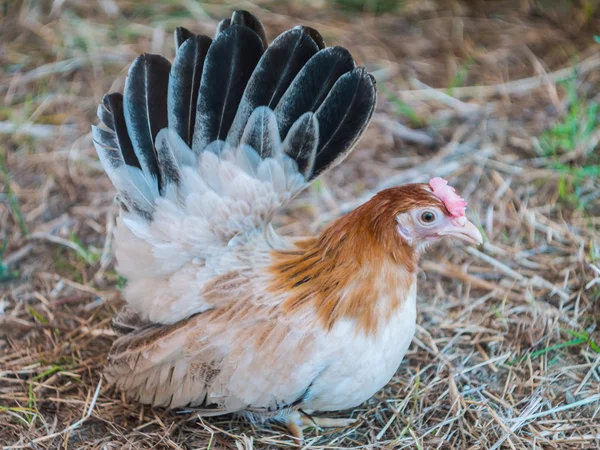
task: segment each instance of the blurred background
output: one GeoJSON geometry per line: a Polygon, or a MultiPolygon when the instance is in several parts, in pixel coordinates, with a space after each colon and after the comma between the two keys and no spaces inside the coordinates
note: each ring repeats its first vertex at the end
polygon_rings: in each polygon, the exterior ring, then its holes
{"type": "Polygon", "coordinates": [[[90,133],[98,103],[105,92],[122,91],[129,63],[143,51],[174,57],[172,33],[177,25],[212,37],[218,22],[236,9],[247,9],[263,21],[269,39],[300,23],[320,30],[328,45],[344,45],[378,80],[379,102],[371,126],[348,159],[296,199],[277,221],[283,234],[315,232],[328,221],[358,206],[381,188],[441,176],[449,179],[469,201],[471,217],[485,234],[485,244],[478,249],[444,242],[429,251],[421,263],[418,328],[414,342],[392,383],[351,414],[359,423],[347,429],[308,432],[307,448],[454,448],[467,449],[598,448],[600,440],[600,307],[600,112],[600,3],[596,0],[314,0],[235,2],[100,0],[0,1],[0,444],[12,448],[217,448],[238,449],[289,448],[293,443],[276,423],[260,428],[230,416],[200,420],[193,410],[170,412],[130,403],[99,381],[107,352],[114,337],[109,321],[120,304],[120,291],[125,281],[114,271],[110,235],[117,210],[112,186],[97,160],[90,133]]]}

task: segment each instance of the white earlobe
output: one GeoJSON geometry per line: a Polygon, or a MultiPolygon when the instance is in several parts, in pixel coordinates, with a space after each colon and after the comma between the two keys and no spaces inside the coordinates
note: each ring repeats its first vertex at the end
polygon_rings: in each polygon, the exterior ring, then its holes
{"type": "Polygon", "coordinates": [[[402,238],[403,237],[406,240],[409,245],[412,244],[412,239],[409,235],[408,231],[405,227],[400,224],[398,224],[397,228],[398,232],[402,238]]]}

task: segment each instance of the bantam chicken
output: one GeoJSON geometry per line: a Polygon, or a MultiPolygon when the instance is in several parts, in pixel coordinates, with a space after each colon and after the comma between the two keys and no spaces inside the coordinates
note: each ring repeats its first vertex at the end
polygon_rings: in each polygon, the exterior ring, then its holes
{"type": "Polygon", "coordinates": [[[311,417],[312,413],[353,408],[368,399],[391,379],[402,360],[415,332],[417,263],[426,245],[448,235],[477,245],[482,239],[478,229],[465,218],[465,203],[443,179],[386,189],[352,212],[332,222],[317,238],[291,239],[278,236],[271,224],[274,215],[299,192],[349,154],[371,119],[376,102],[375,80],[342,47],[327,47],[317,30],[300,26],[280,34],[269,46],[261,22],[248,12],[238,11],[219,24],[214,40],[179,27],[175,32],[176,54],[173,64],[159,55],[142,54],[129,68],[123,94],[106,94],[97,112],[103,125],[93,128],[93,138],[101,163],[118,192],[121,208],[114,239],[118,271],[128,279],[124,294],[127,304],[114,319],[114,328],[122,334],[112,346],[105,372],[107,379],[138,402],[172,408],[194,405],[201,416],[241,413],[260,419],[272,418],[286,422],[293,435],[301,439],[303,425],[341,426],[351,421],[311,417]]]}

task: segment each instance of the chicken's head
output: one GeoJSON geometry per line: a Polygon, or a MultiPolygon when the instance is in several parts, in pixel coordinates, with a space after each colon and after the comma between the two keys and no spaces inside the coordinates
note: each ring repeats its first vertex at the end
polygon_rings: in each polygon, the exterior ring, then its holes
{"type": "Polygon", "coordinates": [[[465,217],[466,203],[444,179],[434,178],[428,183],[410,184],[392,188],[379,192],[373,199],[371,203],[371,219],[381,236],[399,235],[400,240],[417,251],[421,250],[431,243],[445,236],[450,236],[458,238],[471,244],[482,244],[482,235],[476,226],[465,217]]]}
{"type": "Polygon", "coordinates": [[[427,184],[415,184],[394,188],[401,197],[399,201],[399,208],[396,214],[397,231],[408,244],[414,247],[420,247],[446,236],[452,236],[472,244],[481,244],[483,239],[481,234],[477,227],[465,217],[466,203],[443,178],[434,178],[427,184]]]}

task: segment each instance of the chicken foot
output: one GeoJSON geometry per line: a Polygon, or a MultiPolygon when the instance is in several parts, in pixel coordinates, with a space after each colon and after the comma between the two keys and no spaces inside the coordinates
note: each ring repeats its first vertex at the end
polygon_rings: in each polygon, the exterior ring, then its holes
{"type": "Polygon", "coordinates": [[[303,429],[314,427],[321,428],[343,428],[356,423],[357,419],[347,418],[337,418],[315,417],[296,411],[295,411],[286,418],[286,424],[290,433],[301,446],[304,442],[303,429]]]}

